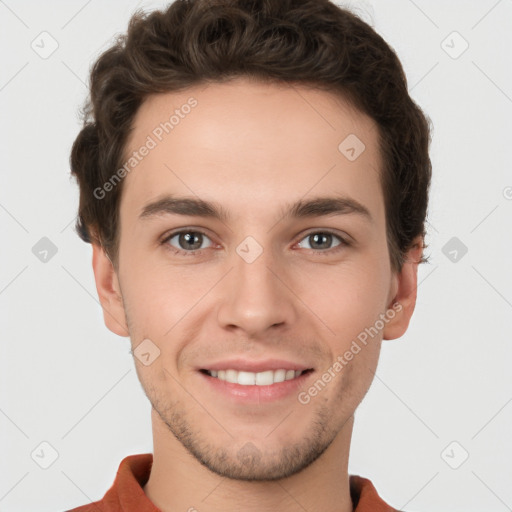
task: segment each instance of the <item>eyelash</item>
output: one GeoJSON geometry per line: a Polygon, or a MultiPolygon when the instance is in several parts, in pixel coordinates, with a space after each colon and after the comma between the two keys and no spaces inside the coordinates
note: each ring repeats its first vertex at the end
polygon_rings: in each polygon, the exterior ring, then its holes
{"type": "MultiPolygon", "coordinates": [[[[173,238],[180,234],[187,233],[199,234],[210,239],[210,237],[203,231],[196,229],[184,229],[173,232],[166,236],[164,238],[160,243],[168,250],[170,250],[173,254],[187,256],[200,256],[205,249],[200,249],[193,251],[187,251],[173,247],[168,242],[173,238]]],[[[328,230],[318,230],[307,233],[299,241],[299,243],[311,236],[317,234],[327,234],[339,239],[340,243],[336,246],[334,248],[321,250],[309,249],[308,250],[313,252],[320,256],[336,254],[345,247],[349,247],[351,244],[347,239],[332,231],[328,230]]]]}

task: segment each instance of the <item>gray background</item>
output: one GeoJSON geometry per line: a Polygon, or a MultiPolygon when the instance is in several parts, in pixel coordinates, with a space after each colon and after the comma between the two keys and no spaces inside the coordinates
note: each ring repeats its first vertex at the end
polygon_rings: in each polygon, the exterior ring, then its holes
{"type": "MultiPolygon", "coordinates": [[[[512,178],[510,150],[512,129],[511,21],[512,0],[459,1],[378,0],[348,3],[396,49],[407,73],[411,94],[434,122],[432,156],[434,172],[429,219],[429,264],[421,266],[417,307],[407,334],[398,340],[384,341],[375,381],[357,412],[349,471],[370,478],[386,502],[409,511],[512,511],[512,402],[511,357],[512,282],[511,261],[512,178]]],[[[0,0],[0,92],[2,148],[1,157],[0,222],[3,233],[0,272],[0,300],[2,327],[0,370],[1,511],[54,511],[67,509],[101,498],[112,483],[120,461],[128,454],[152,451],[150,408],[137,379],[128,339],[117,337],[105,328],[93,280],[90,249],[73,231],[79,191],[69,176],[68,159],[71,145],[80,128],[76,114],[87,93],[88,68],[119,32],[124,32],[133,9],[161,7],[165,2],[29,1],[0,0]],[[40,54],[51,50],[55,40],[58,47],[50,56],[40,54]]]]}

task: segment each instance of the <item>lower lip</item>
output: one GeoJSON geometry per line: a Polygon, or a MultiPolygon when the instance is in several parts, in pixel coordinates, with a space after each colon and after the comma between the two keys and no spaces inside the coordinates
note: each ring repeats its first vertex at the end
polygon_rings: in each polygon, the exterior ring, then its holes
{"type": "Polygon", "coordinates": [[[282,399],[294,394],[296,395],[303,386],[305,381],[313,372],[309,371],[293,379],[270,385],[241,385],[224,381],[201,372],[198,372],[216,392],[220,393],[234,401],[245,403],[266,403],[282,399]]]}

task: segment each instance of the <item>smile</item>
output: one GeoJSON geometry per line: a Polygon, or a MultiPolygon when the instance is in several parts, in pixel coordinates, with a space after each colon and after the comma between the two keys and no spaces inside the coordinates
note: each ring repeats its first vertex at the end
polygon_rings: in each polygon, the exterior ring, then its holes
{"type": "Polygon", "coordinates": [[[258,372],[238,371],[234,369],[228,369],[224,370],[200,370],[204,373],[219,380],[234,384],[238,384],[244,386],[267,386],[294,379],[312,370],[288,370],[284,369],[270,370],[258,372]]]}

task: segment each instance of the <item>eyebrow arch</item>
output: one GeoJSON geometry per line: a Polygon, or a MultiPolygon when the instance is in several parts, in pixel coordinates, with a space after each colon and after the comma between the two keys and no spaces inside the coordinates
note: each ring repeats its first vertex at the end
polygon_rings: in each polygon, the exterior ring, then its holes
{"type": "MultiPolygon", "coordinates": [[[[170,195],[166,195],[144,206],[139,216],[140,220],[166,215],[176,214],[186,216],[195,216],[216,219],[224,223],[229,221],[230,215],[220,204],[191,197],[177,197],[170,195]]],[[[281,211],[281,219],[295,218],[297,219],[349,214],[358,214],[368,221],[373,222],[370,212],[364,205],[352,198],[348,197],[328,196],[330,197],[316,197],[306,201],[300,200],[284,207],[281,211]]]]}

